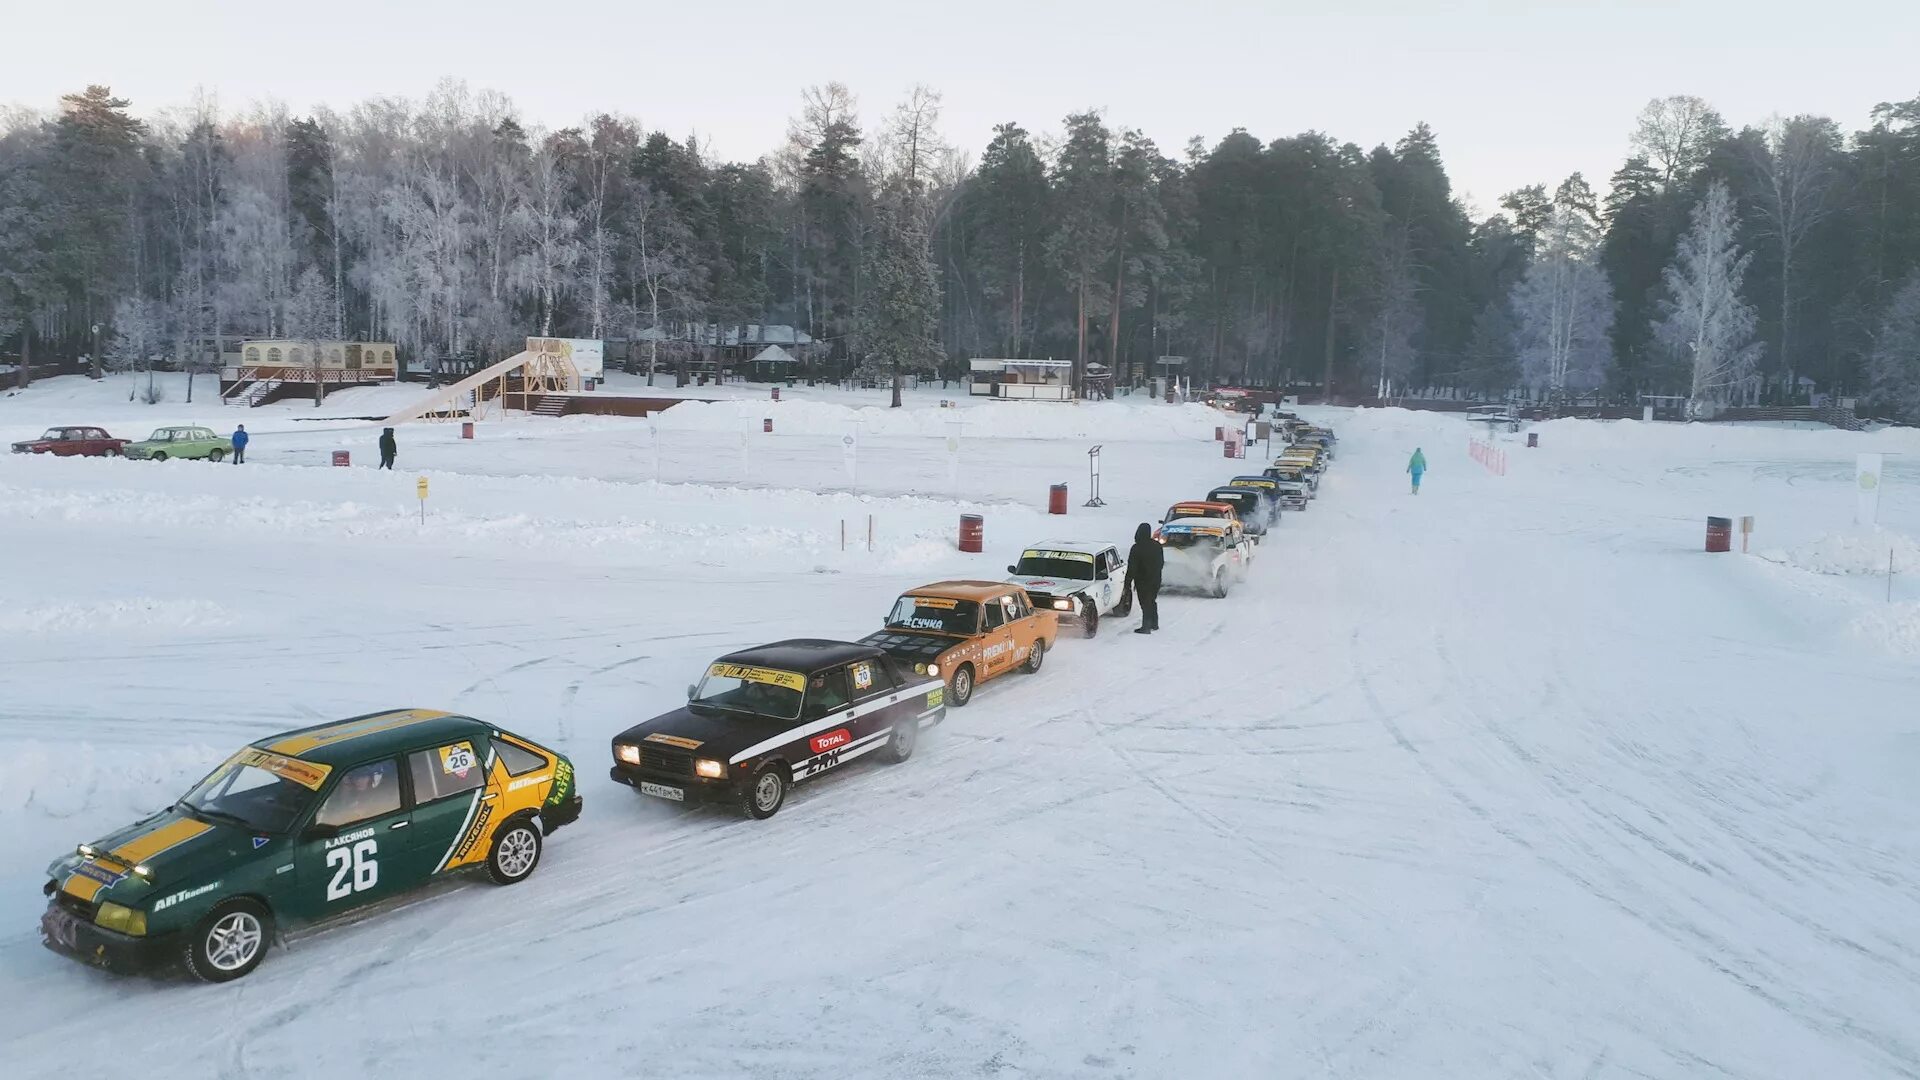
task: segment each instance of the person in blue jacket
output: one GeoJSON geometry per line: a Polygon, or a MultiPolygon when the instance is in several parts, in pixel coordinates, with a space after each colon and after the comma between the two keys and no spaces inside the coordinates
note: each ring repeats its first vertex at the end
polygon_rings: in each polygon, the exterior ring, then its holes
{"type": "Polygon", "coordinates": [[[230,440],[234,451],[232,459],[233,463],[237,465],[243,463],[245,455],[245,449],[250,438],[243,425],[238,425],[230,440]]]}
{"type": "Polygon", "coordinates": [[[1411,477],[1411,491],[1415,496],[1419,493],[1422,475],[1427,470],[1427,463],[1421,448],[1417,447],[1410,459],[1407,470],[1411,477]]]}

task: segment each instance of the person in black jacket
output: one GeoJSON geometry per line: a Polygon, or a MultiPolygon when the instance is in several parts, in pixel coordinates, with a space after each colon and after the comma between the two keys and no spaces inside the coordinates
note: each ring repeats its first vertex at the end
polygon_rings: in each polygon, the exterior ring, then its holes
{"type": "Polygon", "coordinates": [[[1151,525],[1142,522],[1137,528],[1134,542],[1129,552],[1123,595],[1129,591],[1138,596],[1142,618],[1141,625],[1134,633],[1149,634],[1158,629],[1157,596],[1161,584],[1164,559],[1164,552],[1160,543],[1153,539],[1151,525]]]}
{"type": "Polygon", "coordinates": [[[393,469],[397,451],[397,444],[394,435],[394,428],[386,427],[383,431],[378,443],[381,460],[379,468],[389,470],[393,469]]]}

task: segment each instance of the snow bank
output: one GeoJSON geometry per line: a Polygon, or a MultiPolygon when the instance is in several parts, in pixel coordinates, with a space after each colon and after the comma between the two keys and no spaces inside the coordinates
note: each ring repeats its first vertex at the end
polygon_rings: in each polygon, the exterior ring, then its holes
{"type": "Polygon", "coordinates": [[[1833,575],[1871,575],[1887,573],[1890,552],[1895,572],[1920,568],[1920,544],[1907,536],[1876,527],[1870,530],[1828,533],[1806,543],[1783,550],[1773,550],[1763,553],[1764,558],[1815,573],[1833,575]]]}
{"type": "Polygon", "coordinates": [[[60,603],[31,606],[0,598],[0,634],[19,634],[49,637],[76,634],[89,634],[101,630],[205,628],[227,626],[238,620],[233,613],[214,603],[199,599],[174,600],[149,597],[134,597],[96,603],[60,603]]]}
{"type": "Polygon", "coordinates": [[[1883,647],[1889,652],[1907,656],[1920,655],[1920,601],[1894,604],[1875,605],[1865,609],[1855,620],[1852,627],[1854,633],[1883,647]]]}
{"type": "MultiPolygon", "coordinates": [[[[59,744],[31,741],[8,743],[9,769],[0,770],[0,821],[43,828],[45,819],[83,818],[120,824],[172,803],[185,789],[233,751],[234,747],[171,743],[162,739],[101,745],[93,743],[59,744]]],[[[93,836],[67,837],[58,828],[42,832],[49,853],[61,843],[89,839],[93,836]]]]}

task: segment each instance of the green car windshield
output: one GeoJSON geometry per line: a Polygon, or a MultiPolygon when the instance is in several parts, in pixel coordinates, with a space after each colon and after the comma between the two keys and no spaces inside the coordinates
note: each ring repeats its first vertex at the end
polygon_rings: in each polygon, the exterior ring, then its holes
{"type": "Polygon", "coordinates": [[[314,793],[299,783],[253,765],[230,762],[200,782],[179,801],[183,808],[204,818],[235,824],[257,832],[282,833],[288,832],[310,804],[314,793]]]}

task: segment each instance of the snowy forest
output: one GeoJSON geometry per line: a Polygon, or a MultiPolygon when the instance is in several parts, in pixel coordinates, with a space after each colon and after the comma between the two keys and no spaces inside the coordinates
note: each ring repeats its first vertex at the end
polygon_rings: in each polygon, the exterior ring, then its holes
{"type": "Polygon", "coordinates": [[[662,367],[700,351],[720,325],[788,324],[813,337],[809,363],[827,377],[959,373],[968,357],[1053,357],[1108,364],[1130,382],[1162,355],[1184,356],[1196,380],[1325,389],[1352,401],[1443,389],[1476,395],[1623,401],[1654,393],[1719,404],[1806,402],[1812,396],[1855,396],[1879,414],[1920,422],[1920,99],[1874,106],[1864,131],[1811,115],[1735,127],[1697,97],[1659,97],[1624,122],[1633,152],[1607,176],[1546,177],[1481,209],[1455,198],[1435,132],[1418,123],[1393,145],[1364,148],[1315,131],[1268,140],[1244,130],[1170,150],[1094,110],[1067,116],[1055,127],[947,133],[931,89],[871,113],[835,82],[801,93],[785,143],[754,162],[718,161],[697,136],[646,130],[614,111],[559,131],[530,127],[507,98],[449,81],[422,103],[382,99],[299,117],[272,103],[224,114],[210,100],[147,114],[98,85],[0,118],[0,357],[24,384],[36,364],[85,363],[95,372],[153,365],[211,369],[232,338],[276,336],[395,340],[414,369],[502,358],[530,335],[649,339],[662,367]]]}

